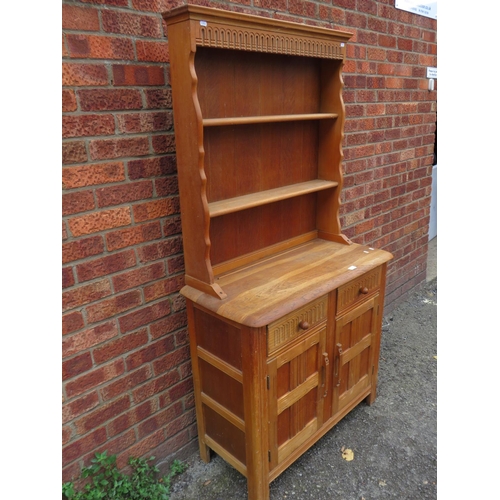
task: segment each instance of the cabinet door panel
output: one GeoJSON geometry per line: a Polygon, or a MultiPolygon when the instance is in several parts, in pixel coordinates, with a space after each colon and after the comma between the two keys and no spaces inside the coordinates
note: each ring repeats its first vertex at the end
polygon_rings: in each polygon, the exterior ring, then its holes
{"type": "Polygon", "coordinates": [[[302,340],[268,362],[269,384],[270,430],[270,449],[271,469],[277,465],[310,437],[322,426],[323,404],[323,396],[327,382],[326,378],[325,363],[328,359],[325,352],[326,340],[326,326],[322,325],[309,334],[302,340]]]}
{"type": "Polygon", "coordinates": [[[362,303],[354,309],[336,318],[336,328],[334,354],[334,383],[336,387],[336,395],[334,403],[334,412],[341,411],[344,407],[357,398],[371,386],[374,363],[374,357],[378,335],[377,329],[378,323],[379,296],[376,295],[362,303]]]}

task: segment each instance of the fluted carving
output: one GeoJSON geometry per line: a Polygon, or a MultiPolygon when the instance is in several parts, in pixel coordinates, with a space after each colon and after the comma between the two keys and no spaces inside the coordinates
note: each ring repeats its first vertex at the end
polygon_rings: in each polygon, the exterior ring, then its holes
{"type": "Polygon", "coordinates": [[[296,55],[329,59],[344,59],[344,44],[340,42],[335,42],[324,40],[313,39],[303,36],[288,34],[273,33],[263,30],[223,26],[212,23],[206,26],[200,26],[196,39],[196,45],[206,47],[233,49],[249,51],[296,55]]]}

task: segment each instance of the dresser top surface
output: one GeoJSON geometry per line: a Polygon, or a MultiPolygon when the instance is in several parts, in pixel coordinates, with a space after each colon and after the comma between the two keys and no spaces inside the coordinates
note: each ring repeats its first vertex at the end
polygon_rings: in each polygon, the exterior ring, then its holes
{"type": "Polygon", "coordinates": [[[268,324],[319,297],[359,277],[378,266],[390,260],[393,256],[388,252],[356,244],[346,245],[318,239],[244,267],[219,276],[216,283],[228,294],[222,301],[190,286],[184,286],[180,293],[192,301],[229,320],[251,327],[260,327],[268,324]]]}

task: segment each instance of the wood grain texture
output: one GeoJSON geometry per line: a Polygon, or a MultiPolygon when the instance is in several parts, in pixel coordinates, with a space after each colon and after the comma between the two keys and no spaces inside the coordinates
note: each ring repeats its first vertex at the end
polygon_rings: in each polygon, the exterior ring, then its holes
{"type": "Polygon", "coordinates": [[[180,291],[184,296],[223,317],[241,324],[254,327],[264,326],[341,286],[390,260],[393,256],[384,250],[371,250],[365,246],[355,244],[347,245],[321,240],[315,240],[298,247],[218,277],[217,281],[227,294],[227,298],[221,301],[207,295],[191,287],[185,287],[180,291]]]}

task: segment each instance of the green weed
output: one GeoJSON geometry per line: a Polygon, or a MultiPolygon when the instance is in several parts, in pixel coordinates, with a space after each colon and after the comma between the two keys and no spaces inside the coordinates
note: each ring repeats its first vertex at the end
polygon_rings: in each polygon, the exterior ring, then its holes
{"type": "Polygon", "coordinates": [[[127,475],[118,470],[116,466],[116,455],[108,456],[106,450],[102,453],[96,453],[95,458],[91,460],[91,465],[82,469],[82,478],[90,478],[90,482],[85,485],[82,491],[75,491],[75,486],[73,482],[63,483],[62,492],[68,500],[169,500],[171,479],[186,469],[186,465],[176,459],[172,464],[168,475],[158,478],[159,469],[150,463],[154,458],[147,459],[131,457],[128,462],[132,469],[131,475],[127,475]]]}

